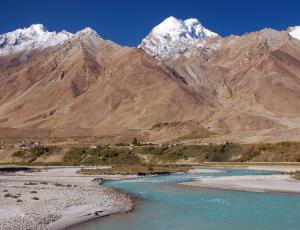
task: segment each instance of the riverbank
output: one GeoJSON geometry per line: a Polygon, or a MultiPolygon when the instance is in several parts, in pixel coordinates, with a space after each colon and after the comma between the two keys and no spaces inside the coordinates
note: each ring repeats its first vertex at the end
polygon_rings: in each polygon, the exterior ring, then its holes
{"type": "Polygon", "coordinates": [[[300,171],[300,163],[298,162],[206,162],[201,165],[208,168],[212,167],[215,168],[234,168],[249,169],[258,170],[271,171],[284,172],[288,173],[293,172],[300,171]]]}
{"type": "MultiPolygon", "coordinates": [[[[0,229],[60,229],[89,220],[119,212],[129,212],[133,207],[133,201],[128,194],[122,193],[116,190],[104,187],[93,181],[95,177],[91,176],[84,176],[76,174],[77,168],[65,168],[54,168],[40,169],[34,172],[19,172],[0,174],[0,229]]],[[[119,180],[122,176],[117,177],[119,180]]]]}
{"type": "Polygon", "coordinates": [[[184,185],[196,187],[217,189],[230,190],[236,191],[255,192],[272,192],[285,193],[300,194],[300,181],[293,179],[291,175],[249,175],[245,176],[230,176],[207,178],[202,178],[191,182],[181,183],[184,185]]]}

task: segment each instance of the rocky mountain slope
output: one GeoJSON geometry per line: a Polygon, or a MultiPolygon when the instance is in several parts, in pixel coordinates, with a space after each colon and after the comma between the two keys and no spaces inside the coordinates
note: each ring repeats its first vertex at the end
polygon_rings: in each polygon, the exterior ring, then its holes
{"type": "Polygon", "coordinates": [[[132,137],[137,136],[144,141],[167,141],[178,138],[191,140],[206,137],[210,141],[226,139],[251,141],[272,140],[298,140],[300,136],[300,43],[298,35],[299,27],[292,27],[285,31],[279,31],[268,29],[239,36],[222,37],[204,28],[197,19],[180,20],[170,17],[153,29],[138,48],[123,47],[102,38],[93,29],[87,28],[74,34],[49,32],[41,25],[34,25],[27,29],[14,31],[0,36],[0,137],[55,137],[86,136],[132,137]]]}
{"type": "Polygon", "coordinates": [[[240,37],[230,37],[218,40],[217,44],[210,44],[202,50],[191,50],[186,54],[175,60],[168,61],[168,64],[193,85],[207,88],[223,106],[228,106],[235,107],[242,111],[257,115],[261,114],[265,117],[272,116],[280,119],[281,117],[298,118],[300,113],[300,87],[299,83],[300,77],[300,41],[291,36],[289,32],[282,32],[269,29],[266,29],[261,31],[244,35],[240,37]]]}
{"type": "Polygon", "coordinates": [[[0,80],[0,126],[7,128],[12,128],[18,130],[22,133],[34,130],[43,135],[65,136],[110,134],[121,132],[128,132],[132,129],[137,130],[146,129],[163,120],[178,120],[203,119],[208,116],[216,105],[209,95],[205,92],[195,92],[189,88],[180,76],[140,50],[132,48],[122,47],[112,42],[103,40],[92,29],[85,29],[61,46],[51,47],[44,51],[35,53],[30,59],[1,73],[0,80]]]}

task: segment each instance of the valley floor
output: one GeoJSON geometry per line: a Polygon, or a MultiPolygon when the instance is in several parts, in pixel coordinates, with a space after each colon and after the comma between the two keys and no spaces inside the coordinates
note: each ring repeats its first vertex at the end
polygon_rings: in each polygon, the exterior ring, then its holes
{"type": "MultiPolygon", "coordinates": [[[[13,229],[63,229],[64,227],[71,226],[90,220],[120,212],[126,212],[132,210],[134,205],[132,200],[129,195],[120,192],[100,185],[102,181],[99,177],[106,179],[129,179],[138,177],[134,174],[130,175],[100,175],[95,179],[96,176],[76,174],[83,167],[66,167],[36,167],[29,171],[24,171],[0,174],[0,229],[6,230],[13,229]]],[[[191,182],[182,183],[186,186],[253,192],[276,192],[283,193],[300,194],[300,181],[293,178],[292,172],[300,172],[300,165],[297,163],[290,164],[284,163],[279,164],[253,163],[235,163],[235,167],[264,170],[269,170],[282,172],[282,174],[272,175],[220,176],[222,177],[208,177],[197,179],[191,182]]],[[[224,172],[234,164],[226,166],[226,163],[215,163],[209,167],[198,167],[189,171],[189,173],[203,173],[216,174],[224,172]]],[[[85,167],[85,169],[93,170],[105,169],[109,166],[104,166],[100,167],[85,167]]]]}

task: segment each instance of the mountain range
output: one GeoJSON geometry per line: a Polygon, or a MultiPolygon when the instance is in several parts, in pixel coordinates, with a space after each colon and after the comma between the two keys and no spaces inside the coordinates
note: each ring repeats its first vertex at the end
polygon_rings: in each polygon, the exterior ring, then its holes
{"type": "Polygon", "coordinates": [[[74,34],[64,31],[57,33],[48,31],[44,26],[39,24],[0,35],[0,136],[4,138],[43,137],[107,137],[118,140],[128,140],[135,137],[148,142],[181,140],[191,144],[203,141],[216,142],[227,140],[248,142],[294,140],[300,140],[300,27],[291,27],[284,31],[267,29],[238,36],[223,37],[207,29],[196,19],[180,20],[170,16],[151,31],[141,42],[137,48],[125,47],[104,39],[89,27],[74,34]]]}

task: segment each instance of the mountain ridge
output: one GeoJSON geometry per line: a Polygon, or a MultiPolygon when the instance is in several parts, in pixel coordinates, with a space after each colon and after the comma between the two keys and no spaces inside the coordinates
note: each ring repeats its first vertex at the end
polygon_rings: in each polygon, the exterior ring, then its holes
{"type": "MultiPolygon", "coordinates": [[[[161,59],[141,48],[124,47],[103,38],[90,28],[86,28],[74,34],[69,38],[58,44],[44,48],[12,53],[0,57],[0,136],[24,136],[28,135],[47,136],[114,136],[130,138],[136,136],[145,141],[161,140],[166,141],[177,139],[182,136],[199,136],[200,131],[205,130],[217,136],[209,141],[218,141],[230,138],[237,140],[281,140],[285,138],[298,140],[300,136],[300,78],[300,41],[293,37],[297,27],[282,31],[267,29],[238,36],[222,37],[201,35],[204,29],[198,20],[192,19],[181,21],[171,17],[170,21],[178,24],[184,37],[190,39],[200,39],[200,43],[193,42],[178,52],[176,48],[161,59]],[[160,124],[170,124],[154,130],[150,127],[160,127],[160,124]],[[198,28],[197,32],[187,25],[192,25],[198,28]]],[[[47,33],[43,27],[38,27],[42,34],[47,33]]],[[[174,34],[178,35],[177,25],[174,34]]]]}
{"type": "MultiPolygon", "coordinates": [[[[164,60],[173,55],[183,53],[193,47],[202,47],[212,38],[221,38],[221,36],[205,28],[198,19],[194,18],[183,20],[170,16],[152,29],[149,35],[145,37],[137,47],[142,49],[150,55],[155,57],[160,60],[164,60]]],[[[37,49],[43,50],[49,47],[61,44],[68,40],[73,39],[85,33],[90,33],[101,38],[101,36],[94,30],[88,27],[85,28],[73,34],[64,30],[60,32],[49,32],[45,26],[41,24],[34,24],[23,29],[18,29],[0,35],[0,56],[10,55],[15,53],[26,52],[37,49]],[[19,46],[23,43],[28,43],[23,46],[19,46]]],[[[292,27],[288,27],[286,31],[294,39],[300,40],[300,26],[296,26],[292,27]]]]}

